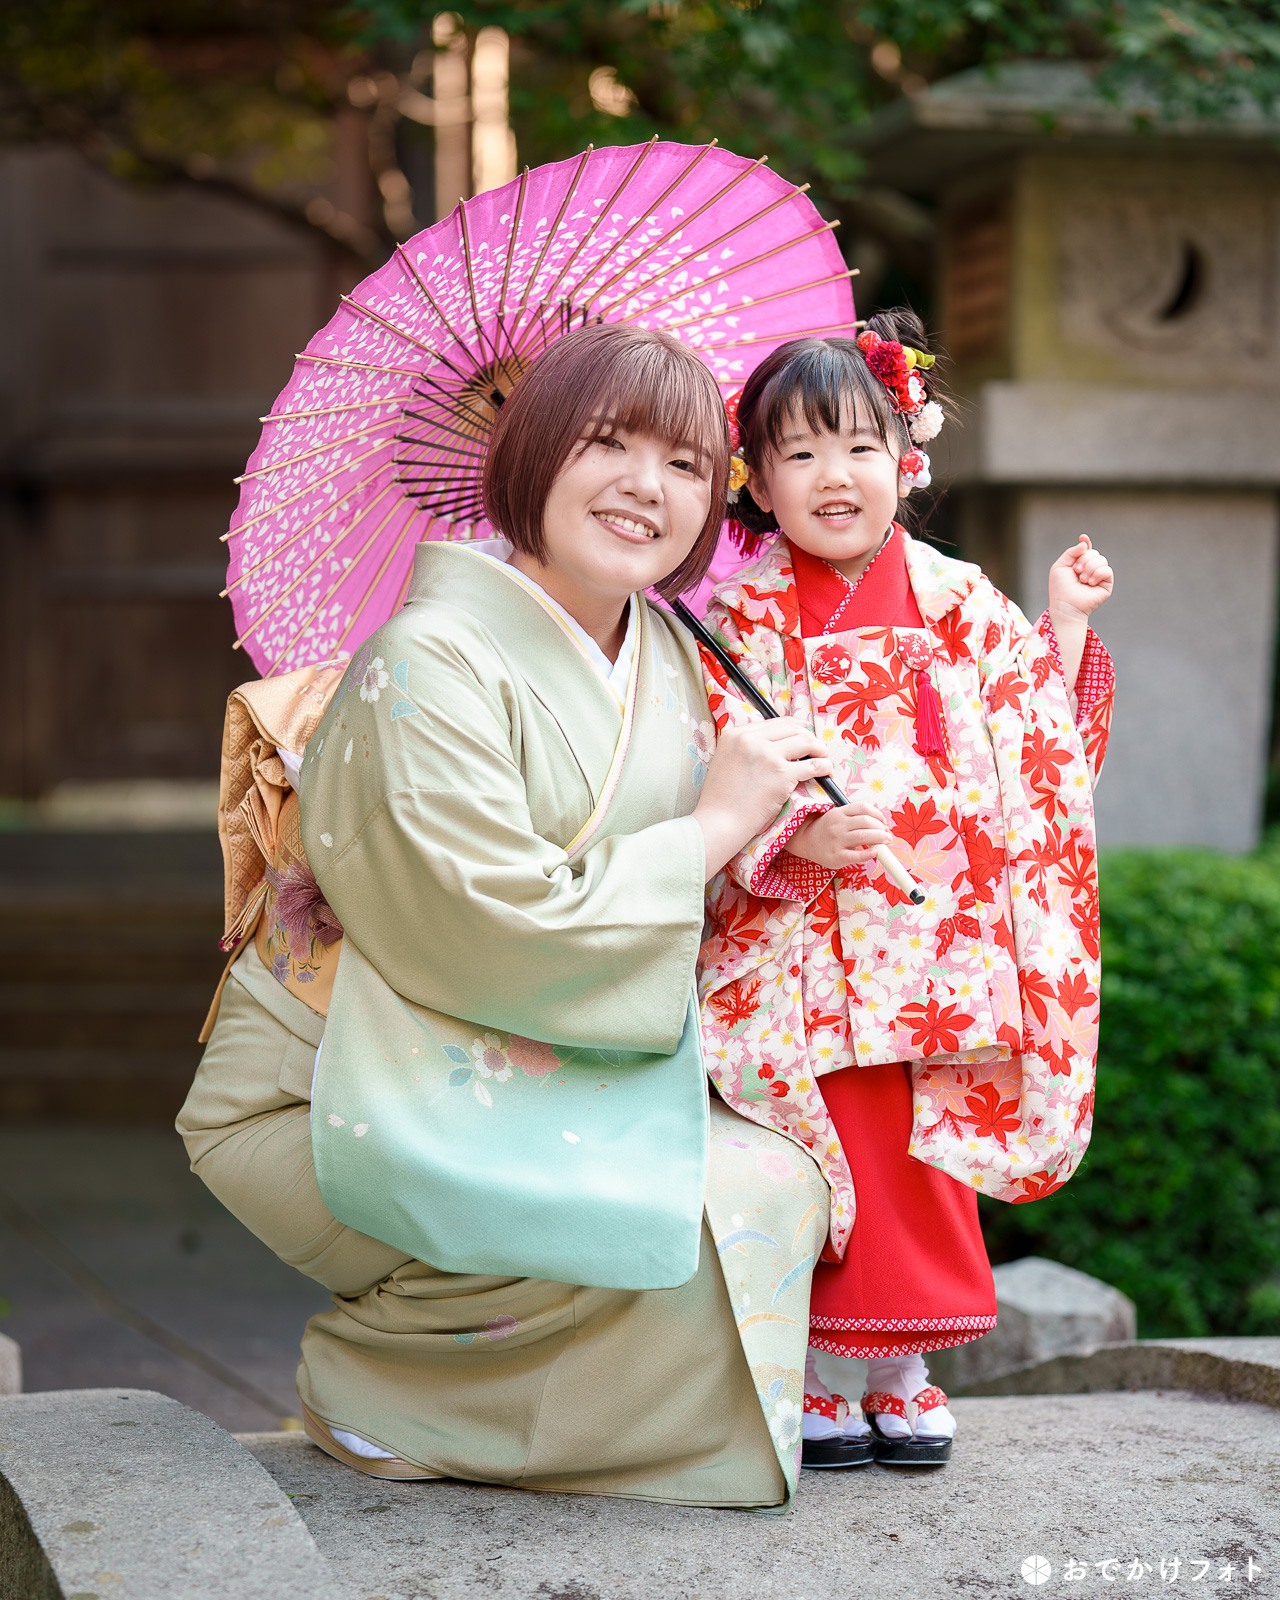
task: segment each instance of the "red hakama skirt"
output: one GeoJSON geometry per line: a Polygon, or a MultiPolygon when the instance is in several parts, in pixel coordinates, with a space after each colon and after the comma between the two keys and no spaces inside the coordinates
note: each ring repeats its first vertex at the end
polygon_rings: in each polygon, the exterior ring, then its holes
{"type": "Polygon", "coordinates": [[[851,1167],[858,1211],[845,1257],[840,1263],[819,1262],[813,1274],[809,1344],[826,1351],[849,1357],[880,1358],[952,1347],[974,1340],[996,1324],[995,1288],[979,1224],[975,1191],[906,1154],[912,1127],[912,1088],[905,1063],[848,1068],[818,1078],[817,1082],[851,1167]]]}

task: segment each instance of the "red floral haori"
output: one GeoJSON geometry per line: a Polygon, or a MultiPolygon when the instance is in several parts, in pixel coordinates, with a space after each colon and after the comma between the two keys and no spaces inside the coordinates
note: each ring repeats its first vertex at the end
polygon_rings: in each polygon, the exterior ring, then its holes
{"type": "MultiPolygon", "coordinates": [[[[920,627],[859,627],[804,638],[790,548],[779,536],[755,564],[715,592],[707,623],[776,708],[811,724],[827,746],[840,788],[867,787],[891,821],[895,852],[927,893],[918,909],[873,865],[834,872],[781,850],[803,821],[830,803],[808,784],[711,886],[712,929],[702,951],[701,999],[708,1065],[723,1098],[738,1111],[793,1137],[817,1158],[833,1189],[830,1252],[842,1256],[854,1222],[855,1198],[848,1162],[817,1086],[817,1078],[849,1066],[907,1062],[914,1089],[911,1155],[983,1193],[1011,1201],[1034,1200],[1068,1180],[1089,1141],[1099,1010],[1099,940],[1092,788],[1106,748],[1114,681],[1106,651],[1091,633],[1081,671],[1079,709],[1073,718],[1047,618],[1036,631],[977,569],[905,539],[907,573],[920,627]],[[936,697],[937,735],[922,736],[922,696],[936,697]]],[[[708,668],[709,701],[719,728],[752,715],[722,678],[708,668]]]]}

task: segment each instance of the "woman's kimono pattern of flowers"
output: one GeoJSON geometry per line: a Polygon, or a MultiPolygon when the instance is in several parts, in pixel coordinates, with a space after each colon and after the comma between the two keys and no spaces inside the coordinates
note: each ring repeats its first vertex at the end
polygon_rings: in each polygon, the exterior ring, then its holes
{"type": "MultiPolygon", "coordinates": [[[[821,1164],[833,1192],[830,1251],[843,1255],[856,1204],[848,1164],[817,1087],[819,1075],[855,1064],[907,1061],[915,1087],[911,1154],[981,1191],[1012,1202],[1033,1199],[1065,1183],[1087,1148],[1092,1113],[1100,980],[1092,785],[1106,749],[1111,691],[1075,723],[1046,642],[977,569],[908,540],[908,570],[944,711],[948,755],[920,755],[915,748],[915,675],[898,648],[909,632],[918,655],[921,629],[868,628],[804,639],[787,543],[779,538],[756,564],[716,591],[707,621],[749,676],[777,708],[810,723],[829,747],[839,786],[867,785],[891,819],[895,852],[928,891],[918,909],[881,874],[854,867],[834,875],[777,852],[804,817],[827,806],[818,789],[806,785],[710,888],[711,931],[702,951],[700,991],[708,1069],[728,1104],[803,1143],[821,1164]]],[[[709,699],[719,728],[752,715],[722,677],[708,669],[709,699]]]]}

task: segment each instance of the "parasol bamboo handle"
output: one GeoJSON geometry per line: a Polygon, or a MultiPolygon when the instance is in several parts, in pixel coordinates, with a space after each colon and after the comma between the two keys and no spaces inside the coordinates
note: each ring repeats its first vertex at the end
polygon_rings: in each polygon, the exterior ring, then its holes
{"type": "MultiPolygon", "coordinates": [[[[755,687],[714,637],[694,615],[683,601],[678,598],[671,602],[674,611],[697,640],[719,663],[737,686],[761,714],[768,718],[777,718],[780,714],[755,687]]],[[[911,876],[887,845],[881,845],[876,852],[876,859],[887,876],[917,906],[924,904],[926,896],[920,885],[911,876]]],[[[836,807],[848,805],[847,797],[829,777],[814,780],[836,807]]]]}
{"type": "Polygon", "coordinates": [[[907,894],[914,905],[922,905],[927,897],[918,883],[912,877],[887,845],[881,845],[876,851],[876,859],[883,871],[903,893],[907,894]]]}

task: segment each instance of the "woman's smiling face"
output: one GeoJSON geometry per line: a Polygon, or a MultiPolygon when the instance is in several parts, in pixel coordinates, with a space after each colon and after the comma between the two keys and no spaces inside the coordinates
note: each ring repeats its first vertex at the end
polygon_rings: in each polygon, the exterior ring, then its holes
{"type": "Polygon", "coordinates": [[[616,600],[619,606],[634,592],[645,590],[676,569],[692,549],[709,516],[712,487],[704,454],[693,444],[676,444],[604,424],[579,443],[555,480],[545,506],[543,527],[548,569],[563,583],[598,602],[616,600]]]}
{"type": "Polygon", "coordinates": [[[779,450],[749,476],[749,491],[760,509],[772,512],[786,537],[808,552],[856,576],[885,538],[898,508],[900,447],[895,439],[883,440],[873,422],[846,405],[837,431],[814,431],[802,414],[793,411],[784,429],[779,450]]]}

